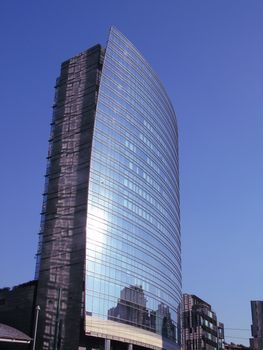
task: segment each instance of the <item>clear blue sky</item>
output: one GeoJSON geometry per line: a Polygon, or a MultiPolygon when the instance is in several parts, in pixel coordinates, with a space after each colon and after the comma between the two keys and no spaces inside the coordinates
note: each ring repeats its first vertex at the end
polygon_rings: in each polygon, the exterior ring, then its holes
{"type": "MultiPolygon", "coordinates": [[[[263,217],[262,212],[263,190],[262,184],[263,172],[263,2],[259,0],[78,0],[35,1],[2,0],[0,4],[1,68],[0,72],[1,106],[1,185],[0,208],[1,215],[0,276],[0,287],[15,285],[33,278],[39,224],[48,140],[55,79],[59,73],[60,63],[96,43],[105,44],[110,25],[115,25],[136,45],[157,72],[166,87],[177,112],[180,134],[180,167],[183,264],[183,292],[193,293],[211,303],[219,318],[227,328],[249,328],[251,321],[249,300],[254,299],[263,299],[262,273],[263,269],[263,217]]],[[[250,332],[226,330],[227,335],[249,338],[250,332]]],[[[245,339],[225,338],[240,343],[247,343],[245,339]]]]}

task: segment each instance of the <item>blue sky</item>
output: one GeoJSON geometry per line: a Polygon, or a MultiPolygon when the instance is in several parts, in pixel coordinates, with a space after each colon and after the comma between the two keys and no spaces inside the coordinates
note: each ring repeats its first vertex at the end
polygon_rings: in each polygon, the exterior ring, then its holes
{"type": "MultiPolygon", "coordinates": [[[[249,300],[263,298],[262,272],[263,268],[262,248],[263,244],[262,188],[263,168],[262,162],[263,134],[263,2],[259,0],[104,0],[97,1],[79,0],[34,1],[4,0],[0,2],[1,69],[0,73],[1,105],[1,181],[2,187],[0,201],[1,220],[0,271],[0,287],[15,285],[33,278],[37,244],[47,148],[55,79],[58,75],[61,62],[97,43],[105,44],[110,25],[114,25],[130,39],[152,65],[162,80],[174,105],[177,115],[180,134],[180,168],[183,268],[183,292],[193,293],[211,303],[219,318],[227,328],[249,329],[251,321],[249,300]]],[[[225,330],[227,340],[246,344],[250,331],[225,330]]]]}

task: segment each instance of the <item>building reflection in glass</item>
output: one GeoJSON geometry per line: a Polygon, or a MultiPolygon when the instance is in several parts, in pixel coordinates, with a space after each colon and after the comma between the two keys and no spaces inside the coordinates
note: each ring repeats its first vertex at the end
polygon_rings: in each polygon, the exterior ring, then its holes
{"type": "Polygon", "coordinates": [[[158,309],[154,311],[149,309],[146,307],[147,301],[142,286],[131,285],[131,286],[123,288],[120,293],[120,297],[116,306],[108,310],[108,319],[114,321],[127,324],[145,329],[150,331],[155,332],[169,339],[174,340],[176,339],[176,327],[173,322],[169,311],[169,307],[162,303],[158,305],[158,309]]]}

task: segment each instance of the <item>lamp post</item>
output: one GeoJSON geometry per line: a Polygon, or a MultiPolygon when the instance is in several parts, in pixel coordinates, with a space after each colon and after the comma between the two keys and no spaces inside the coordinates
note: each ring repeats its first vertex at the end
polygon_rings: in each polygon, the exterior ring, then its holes
{"type": "Polygon", "coordinates": [[[37,331],[38,323],[38,318],[40,310],[40,306],[38,304],[35,308],[35,317],[34,330],[33,345],[32,350],[35,350],[36,340],[37,331]]]}

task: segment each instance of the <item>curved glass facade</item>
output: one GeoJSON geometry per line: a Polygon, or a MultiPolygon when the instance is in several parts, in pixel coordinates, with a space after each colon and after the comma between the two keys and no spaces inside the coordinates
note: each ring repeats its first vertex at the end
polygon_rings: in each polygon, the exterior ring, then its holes
{"type": "Polygon", "coordinates": [[[153,348],[163,347],[164,338],[170,344],[179,343],[177,315],[181,294],[181,260],[178,159],[178,139],[176,117],[173,108],[161,83],[152,69],[134,46],[117,29],[111,28],[105,55],[99,91],[92,146],[88,201],[88,214],[86,232],[86,271],[85,286],[86,332],[95,336],[120,338],[126,341],[149,345],[153,348]]]}

